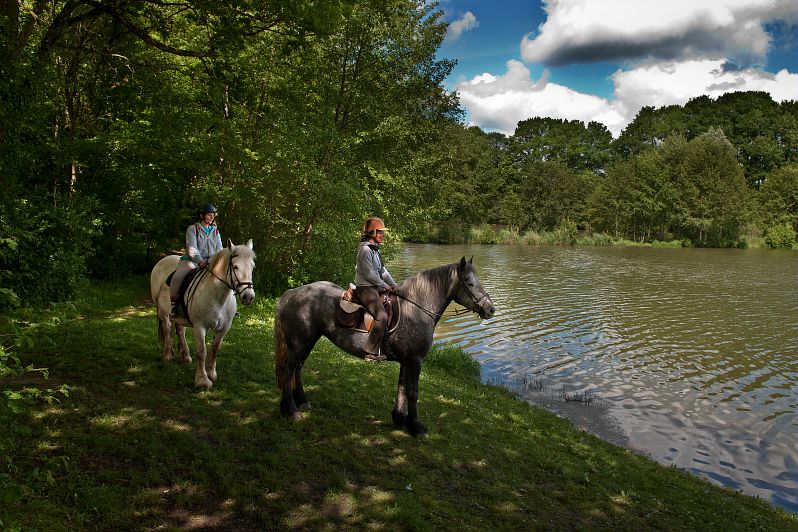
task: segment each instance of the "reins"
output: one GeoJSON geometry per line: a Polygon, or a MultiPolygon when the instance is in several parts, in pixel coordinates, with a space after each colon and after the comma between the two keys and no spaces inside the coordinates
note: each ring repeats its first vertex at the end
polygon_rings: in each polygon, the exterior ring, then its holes
{"type": "Polygon", "coordinates": [[[435,320],[436,320],[443,316],[443,313],[439,313],[433,312],[421,306],[421,305],[397,292],[394,292],[396,296],[412,304],[418,308],[423,312],[435,320]]]}

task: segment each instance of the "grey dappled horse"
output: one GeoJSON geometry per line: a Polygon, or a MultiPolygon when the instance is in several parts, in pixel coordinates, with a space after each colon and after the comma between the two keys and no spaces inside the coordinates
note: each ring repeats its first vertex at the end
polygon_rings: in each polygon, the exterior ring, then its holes
{"type": "Polygon", "coordinates": [[[230,329],[237,310],[236,295],[248,306],[256,299],[252,282],[255,256],[251,238],[246,245],[233,245],[232,241],[228,241],[228,246],[215,254],[207,268],[199,270],[182,297],[188,310],[188,320],[184,317],[170,319],[170,294],[166,279],[176,268],[181,257],[176,254],[162,258],[154,267],[150,277],[151,297],[156,304],[159,323],[159,339],[163,344],[163,358],[167,361],[172,360],[172,325],[176,329],[182,361],[190,364],[191,359],[185,337],[185,326],[193,327],[196,345],[197,367],[195,377],[195,386],[210,389],[217,378],[216,360],[223,338],[230,329]],[[205,335],[210,330],[215,330],[215,336],[210,355],[206,360],[205,335]]]}
{"type": "MultiPolygon", "coordinates": [[[[427,428],[419,421],[417,409],[418,386],[422,363],[432,344],[434,328],[450,302],[454,301],[485,318],[491,318],[495,311],[492,301],[481,285],[473,265],[463,257],[459,262],[426,270],[402,282],[396,290],[401,309],[398,326],[385,336],[382,353],[390,360],[400,362],[400,375],[392,418],[397,427],[404,425],[411,435],[427,435],[427,428]]],[[[283,414],[296,417],[298,408],[307,408],[309,404],[304,391],[300,374],[304,363],[319,338],[323,335],[344,351],[363,359],[363,350],[368,334],[335,326],[334,317],[343,289],[330,282],[321,281],[285,291],[278,302],[275,315],[275,342],[277,382],[282,391],[280,407],[283,414]]]]}

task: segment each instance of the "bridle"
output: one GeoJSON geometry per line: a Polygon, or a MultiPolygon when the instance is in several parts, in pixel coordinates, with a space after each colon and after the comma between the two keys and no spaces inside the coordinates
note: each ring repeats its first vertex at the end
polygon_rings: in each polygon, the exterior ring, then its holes
{"type": "Polygon", "coordinates": [[[214,277],[223,283],[238,296],[240,297],[243,292],[250,288],[254,290],[254,286],[253,282],[244,282],[239,280],[233,267],[233,259],[238,256],[236,253],[231,252],[228,262],[227,268],[228,272],[225,276],[230,278],[230,282],[217,276],[210,268],[207,269],[214,277]]]}
{"type": "Polygon", "coordinates": [[[466,305],[464,310],[456,309],[455,312],[455,316],[468,312],[468,311],[479,314],[479,310],[481,302],[490,297],[486,290],[483,296],[478,298],[465,282],[461,279],[459,269],[458,272],[458,281],[465,291],[472,303],[472,307],[466,305]]]}

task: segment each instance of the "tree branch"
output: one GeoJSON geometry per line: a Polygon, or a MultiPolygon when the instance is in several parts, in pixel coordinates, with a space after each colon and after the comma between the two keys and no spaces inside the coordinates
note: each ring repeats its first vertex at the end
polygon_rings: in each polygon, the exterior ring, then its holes
{"type": "Polygon", "coordinates": [[[116,20],[142,41],[151,46],[164,52],[174,55],[186,57],[194,57],[198,58],[215,56],[216,54],[210,51],[188,50],[176,48],[159,41],[150,36],[146,31],[129,21],[118,11],[112,7],[102,2],[87,0],[86,4],[90,5],[105,12],[116,20]]]}

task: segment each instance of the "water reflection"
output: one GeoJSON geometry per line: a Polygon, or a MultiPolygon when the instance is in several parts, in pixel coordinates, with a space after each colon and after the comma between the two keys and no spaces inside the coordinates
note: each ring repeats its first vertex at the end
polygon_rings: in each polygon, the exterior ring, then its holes
{"type": "Polygon", "coordinates": [[[599,416],[606,418],[593,428],[613,440],[643,451],[661,462],[685,468],[730,487],[764,498],[798,513],[798,437],[798,254],[763,250],[728,250],[530,247],[524,246],[410,246],[390,266],[398,278],[472,254],[480,276],[497,308],[497,315],[487,323],[469,315],[449,318],[436,330],[436,338],[460,344],[481,362],[485,379],[512,384],[536,382],[529,392],[541,404],[589,425],[599,416]],[[590,393],[603,400],[587,406],[558,400],[556,391],[566,388],[590,393]]]}

